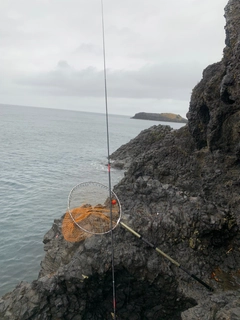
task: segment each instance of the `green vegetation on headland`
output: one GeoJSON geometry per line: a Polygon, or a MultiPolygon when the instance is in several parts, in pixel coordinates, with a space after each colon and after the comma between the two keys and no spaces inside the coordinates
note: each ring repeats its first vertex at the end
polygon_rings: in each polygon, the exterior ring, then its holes
{"type": "Polygon", "coordinates": [[[133,119],[152,120],[156,121],[173,122],[183,123],[187,123],[187,119],[184,118],[179,115],[178,115],[171,113],[153,113],[139,112],[141,113],[137,113],[131,118],[133,119]]]}

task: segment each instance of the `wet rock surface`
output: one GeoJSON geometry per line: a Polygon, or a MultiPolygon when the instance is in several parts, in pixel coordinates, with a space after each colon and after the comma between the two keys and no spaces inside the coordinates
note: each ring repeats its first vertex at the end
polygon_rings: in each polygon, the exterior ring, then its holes
{"type": "MultiPolygon", "coordinates": [[[[178,130],[172,130],[167,126],[155,126],[141,133],[138,137],[119,149],[111,157],[117,161],[122,161],[122,168],[128,168],[123,179],[114,189],[120,200],[123,214],[122,221],[131,227],[178,262],[191,274],[195,275],[214,288],[214,292],[209,291],[186,273],[119,225],[114,231],[114,260],[116,283],[117,319],[219,320],[240,318],[240,195],[239,128],[240,96],[238,88],[240,80],[239,61],[240,7],[239,0],[230,0],[225,10],[226,18],[226,46],[222,61],[204,69],[202,81],[193,89],[188,116],[189,124],[178,130]]],[[[51,229],[44,237],[45,257],[41,264],[39,278],[31,283],[20,283],[13,291],[0,298],[0,319],[6,320],[45,319],[75,319],[113,319],[111,245],[111,235],[91,236],[78,243],[70,243],[64,240],[61,230],[62,219],[55,220],[51,229]]]]}

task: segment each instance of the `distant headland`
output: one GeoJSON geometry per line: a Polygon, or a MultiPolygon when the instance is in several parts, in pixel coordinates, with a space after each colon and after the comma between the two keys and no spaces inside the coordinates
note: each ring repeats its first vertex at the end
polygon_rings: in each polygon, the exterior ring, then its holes
{"type": "Polygon", "coordinates": [[[139,112],[141,113],[137,113],[131,118],[133,119],[152,120],[156,121],[173,122],[183,123],[187,123],[187,119],[184,118],[179,115],[178,115],[171,113],[153,113],[139,112]]]}

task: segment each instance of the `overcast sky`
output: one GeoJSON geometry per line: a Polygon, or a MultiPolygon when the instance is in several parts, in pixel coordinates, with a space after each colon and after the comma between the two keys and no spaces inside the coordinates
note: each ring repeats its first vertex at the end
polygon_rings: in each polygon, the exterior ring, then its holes
{"type": "MultiPolygon", "coordinates": [[[[108,103],[109,113],[132,115],[139,111],[154,112],[172,112],[185,116],[188,110],[192,88],[201,80],[203,69],[210,64],[221,60],[224,46],[225,32],[224,8],[228,0],[104,0],[108,103]]],[[[101,0],[0,0],[0,103],[87,111],[105,113],[101,21],[101,0]]]]}

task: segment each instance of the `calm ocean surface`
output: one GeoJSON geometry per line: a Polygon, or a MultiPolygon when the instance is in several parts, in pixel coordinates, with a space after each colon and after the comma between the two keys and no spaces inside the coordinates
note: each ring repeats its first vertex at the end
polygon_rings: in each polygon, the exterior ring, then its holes
{"type": "MultiPolygon", "coordinates": [[[[68,194],[76,184],[87,181],[95,181],[108,185],[106,133],[105,115],[83,112],[0,105],[0,219],[1,223],[0,242],[0,296],[13,289],[19,281],[31,281],[37,278],[40,267],[40,262],[44,255],[42,239],[44,235],[51,227],[54,219],[60,218],[66,210],[68,194]]],[[[110,144],[110,154],[145,129],[160,122],[135,120],[127,116],[109,115],[110,144]]],[[[122,172],[111,169],[112,185],[116,184],[122,177],[122,172]]],[[[180,128],[182,124],[168,123],[175,129],[180,128]]]]}

